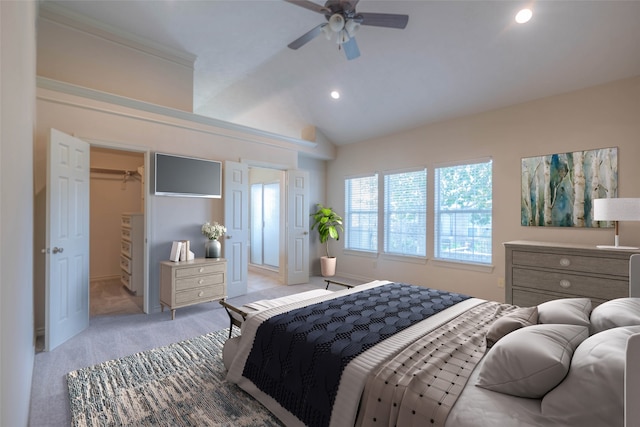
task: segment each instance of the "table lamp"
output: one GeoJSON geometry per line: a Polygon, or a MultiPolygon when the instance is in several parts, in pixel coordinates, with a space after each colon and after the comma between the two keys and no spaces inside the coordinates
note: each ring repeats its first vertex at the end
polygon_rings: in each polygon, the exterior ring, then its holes
{"type": "Polygon", "coordinates": [[[597,248],[608,249],[637,249],[639,247],[619,246],[619,236],[618,221],[640,221],[640,198],[603,198],[593,200],[593,220],[598,221],[613,221],[615,229],[615,242],[614,246],[602,245],[598,245],[597,248]]]}

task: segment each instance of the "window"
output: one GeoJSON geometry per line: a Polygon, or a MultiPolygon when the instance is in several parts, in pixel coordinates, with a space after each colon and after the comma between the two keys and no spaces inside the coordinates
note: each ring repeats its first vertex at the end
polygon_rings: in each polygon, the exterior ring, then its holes
{"type": "Polygon", "coordinates": [[[426,169],[416,170],[417,171],[384,174],[384,252],[390,254],[426,257],[426,214],[427,176],[426,169]]]}
{"type": "Polygon", "coordinates": [[[376,252],[378,248],[378,174],[374,175],[354,178],[345,178],[345,249],[364,251],[376,252]]]}
{"type": "Polygon", "coordinates": [[[441,259],[487,264],[492,263],[492,160],[475,163],[435,168],[435,237],[435,257],[441,259]]]}

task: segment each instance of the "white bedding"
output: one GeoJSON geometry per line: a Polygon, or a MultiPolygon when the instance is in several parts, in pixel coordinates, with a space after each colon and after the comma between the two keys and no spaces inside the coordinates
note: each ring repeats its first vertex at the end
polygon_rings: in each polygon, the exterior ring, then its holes
{"type": "MultiPolygon", "coordinates": [[[[485,301],[473,298],[457,304],[389,338],[355,358],[346,366],[341,379],[332,414],[331,426],[354,426],[368,372],[387,358],[416,340],[418,336],[436,328],[470,308],[485,301]]],[[[472,373],[466,386],[451,411],[445,425],[449,427],[514,426],[540,426],[553,425],[542,415],[541,406],[542,399],[521,398],[491,391],[475,386],[481,362],[472,373]]],[[[263,404],[288,426],[303,426],[302,422],[278,404],[275,400],[261,392],[253,383],[242,376],[244,365],[251,349],[258,326],[267,318],[297,308],[389,283],[388,281],[376,281],[353,288],[339,291],[286,305],[263,310],[250,314],[242,327],[242,337],[229,341],[229,348],[225,347],[225,363],[229,368],[227,379],[237,384],[263,404]]],[[[640,420],[628,420],[627,427],[640,425],[640,420]]],[[[629,384],[637,384],[640,378],[626,379],[629,384]]]]}

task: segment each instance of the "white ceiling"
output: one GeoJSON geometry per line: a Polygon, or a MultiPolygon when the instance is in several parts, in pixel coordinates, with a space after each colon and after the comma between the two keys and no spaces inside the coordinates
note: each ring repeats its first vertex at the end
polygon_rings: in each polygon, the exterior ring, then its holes
{"type": "Polygon", "coordinates": [[[303,129],[311,124],[337,145],[370,139],[425,124],[506,106],[640,74],[640,1],[579,1],[539,0],[535,3],[515,1],[446,1],[360,0],[357,11],[409,14],[409,22],[405,30],[362,26],[356,37],[361,53],[359,58],[348,62],[335,43],[320,36],[298,50],[287,49],[289,43],[325,20],[322,15],[280,0],[234,1],[192,1],[186,0],[126,1],[56,1],[61,6],[131,34],[196,55],[194,82],[194,113],[297,138],[303,129]],[[513,17],[526,3],[533,4],[534,18],[525,25],[515,24],[513,17]],[[335,88],[343,94],[337,102],[328,96],[335,88]]]}

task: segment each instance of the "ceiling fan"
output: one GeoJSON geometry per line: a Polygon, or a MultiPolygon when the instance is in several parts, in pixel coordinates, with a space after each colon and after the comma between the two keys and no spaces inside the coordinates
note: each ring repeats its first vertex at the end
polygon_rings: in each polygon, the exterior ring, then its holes
{"type": "Polygon", "coordinates": [[[356,12],[356,6],[359,0],[327,0],[324,6],[320,5],[308,0],[284,0],[288,2],[324,15],[328,22],[322,23],[289,44],[288,47],[292,49],[298,49],[323,32],[329,41],[335,33],[337,44],[343,49],[348,60],[355,59],[361,55],[354,36],[360,25],[365,25],[392,28],[404,29],[408,22],[408,15],[377,13],[362,13],[356,12]]]}

